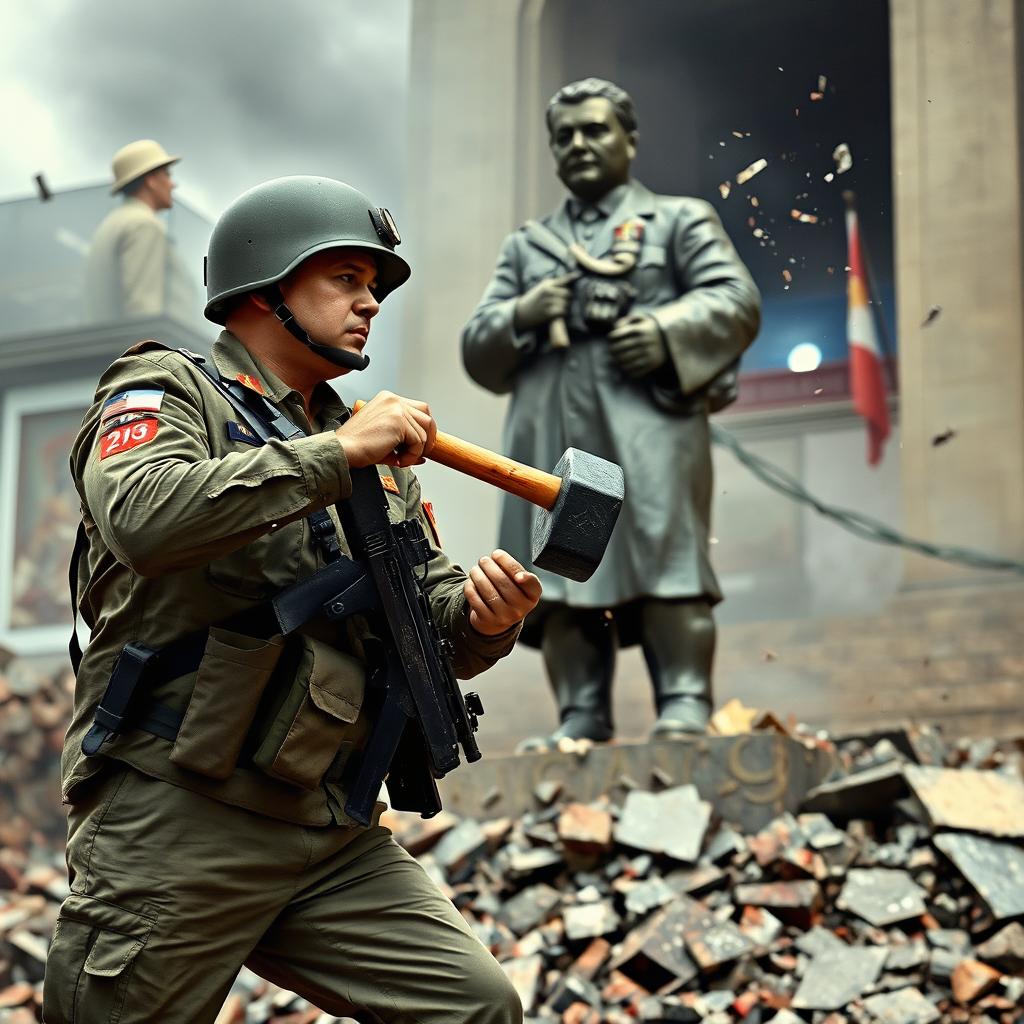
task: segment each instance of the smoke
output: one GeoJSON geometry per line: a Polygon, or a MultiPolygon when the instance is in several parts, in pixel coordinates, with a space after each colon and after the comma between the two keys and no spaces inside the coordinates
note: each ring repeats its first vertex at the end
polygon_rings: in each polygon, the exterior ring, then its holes
{"type": "Polygon", "coordinates": [[[182,196],[213,217],[242,190],[274,176],[298,173],[323,174],[349,181],[381,205],[400,206],[409,33],[409,0],[387,0],[370,6],[355,0],[304,0],[288,5],[240,0],[178,0],[174,3],[140,4],[126,0],[93,0],[89,4],[50,0],[30,7],[8,9],[0,52],[0,115],[22,142],[0,156],[0,195],[27,194],[32,174],[42,169],[56,189],[105,180],[113,151],[134,138],[153,137],[184,159],[176,172],[182,196]]]}

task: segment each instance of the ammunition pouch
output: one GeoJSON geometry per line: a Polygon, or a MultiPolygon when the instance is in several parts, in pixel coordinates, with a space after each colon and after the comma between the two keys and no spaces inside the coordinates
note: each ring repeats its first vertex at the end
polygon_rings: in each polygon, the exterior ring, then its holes
{"type": "Polygon", "coordinates": [[[215,779],[227,779],[234,770],[265,691],[283,650],[284,638],[258,639],[214,626],[209,633],[196,676],[195,684],[170,754],[170,760],[178,766],[215,779]]]}
{"type": "Polygon", "coordinates": [[[364,665],[355,658],[310,638],[302,637],[303,649],[298,668],[252,758],[253,763],[267,775],[307,790],[316,789],[330,769],[333,777],[339,777],[356,743],[357,723],[365,694],[366,674],[364,665]]]}

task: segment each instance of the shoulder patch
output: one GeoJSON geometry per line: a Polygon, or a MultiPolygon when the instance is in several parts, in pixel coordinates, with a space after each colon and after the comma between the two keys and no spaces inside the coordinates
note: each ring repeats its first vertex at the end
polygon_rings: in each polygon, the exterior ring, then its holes
{"type": "Polygon", "coordinates": [[[380,479],[385,490],[397,495],[401,493],[400,489],[393,476],[381,474],[380,479]]]}
{"type": "Polygon", "coordinates": [[[102,435],[100,439],[100,460],[104,460],[110,456],[144,445],[155,439],[157,435],[159,425],[157,419],[150,417],[118,427],[102,435]]]}
{"type": "Polygon", "coordinates": [[[108,398],[103,404],[100,415],[101,422],[105,422],[112,417],[131,412],[139,411],[156,412],[160,410],[165,392],[163,388],[153,388],[122,391],[108,398]]]}

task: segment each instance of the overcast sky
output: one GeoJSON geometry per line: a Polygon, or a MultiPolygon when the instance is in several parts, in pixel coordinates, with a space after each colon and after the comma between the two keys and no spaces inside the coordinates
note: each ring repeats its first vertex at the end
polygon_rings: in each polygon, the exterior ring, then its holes
{"type": "Polygon", "coordinates": [[[213,218],[242,190],[268,178],[291,173],[325,174],[348,181],[399,214],[411,0],[295,0],[287,5],[269,0],[88,0],[34,0],[31,5],[4,0],[0,52],[0,120],[6,125],[0,153],[0,200],[32,193],[32,176],[42,170],[54,190],[109,180],[111,154],[128,141],[152,136],[183,160],[176,173],[181,198],[213,218]]]}

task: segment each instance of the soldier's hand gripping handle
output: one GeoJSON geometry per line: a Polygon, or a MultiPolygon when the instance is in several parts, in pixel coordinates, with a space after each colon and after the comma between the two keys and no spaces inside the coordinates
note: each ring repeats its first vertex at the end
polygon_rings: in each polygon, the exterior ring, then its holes
{"type": "Polygon", "coordinates": [[[351,418],[334,431],[344,451],[350,468],[354,469],[381,464],[397,467],[405,467],[422,464],[436,437],[437,428],[427,403],[401,397],[384,390],[362,406],[363,411],[360,416],[351,418]]]}

